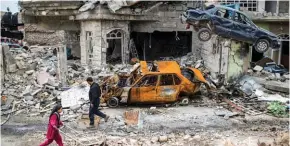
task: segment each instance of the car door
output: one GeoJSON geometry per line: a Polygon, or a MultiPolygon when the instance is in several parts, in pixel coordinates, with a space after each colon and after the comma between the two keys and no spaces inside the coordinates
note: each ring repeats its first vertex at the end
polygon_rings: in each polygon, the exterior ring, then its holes
{"type": "Polygon", "coordinates": [[[256,29],[255,26],[251,25],[247,17],[239,12],[235,12],[234,21],[234,29],[232,30],[231,37],[234,39],[241,41],[248,42],[252,42],[256,29]]]}
{"type": "Polygon", "coordinates": [[[158,80],[158,75],[145,75],[139,80],[137,82],[131,89],[130,94],[130,103],[138,103],[136,102],[148,103],[155,102],[156,100],[156,87],[158,80]]]}
{"type": "Polygon", "coordinates": [[[234,13],[229,10],[227,10],[222,8],[218,8],[216,12],[212,15],[211,20],[213,24],[214,28],[214,32],[219,35],[225,37],[229,37],[233,28],[232,13],[234,13]]]}
{"type": "MultiPolygon", "coordinates": [[[[174,74],[163,74],[159,76],[159,83],[157,87],[157,102],[162,103],[173,102],[177,100],[178,95],[180,87],[178,84],[175,84],[174,79],[174,74]]],[[[179,83],[180,85],[180,80],[179,83]]]]}

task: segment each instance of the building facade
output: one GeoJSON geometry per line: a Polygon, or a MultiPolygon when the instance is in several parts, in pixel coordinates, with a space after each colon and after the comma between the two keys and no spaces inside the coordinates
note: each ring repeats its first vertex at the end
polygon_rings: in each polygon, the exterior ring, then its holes
{"type": "MultiPolygon", "coordinates": [[[[72,51],[74,55],[80,57],[83,65],[99,66],[104,64],[129,63],[131,58],[137,57],[143,60],[158,60],[163,57],[178,57],[191,52],[196,55],[196,59],[203,59],[207,67],[213,72],[226,74],[227,78],[232,78],[246,71],[249,67],[250,62],[254,62],[260,59],[264,56],[272,57],[276,62],[287,66],[287,50],[285,46],[289,45],[289,10],[288,8],[289,2],[285,1],[260,1],[250,0],[246,1],[238,0],[214,0],[210,1],[178,1],[174,2],[168,1],[137,1],[91,2],[74,1],[70,2],[66,1],[20,1],[21,11],[25,25],[25,38],[29,43],[36,44],[41,44],[44,42],[50,45],[58,43],[67,45],[72,51]],[[179,16],[183,12],[189,7],[194,8],[199,8],[206,3],[221,4],[228,4],[239,3],[240,9],[246,13],[258,26],[269,30],[281,36],[284,40],[283,47],[275,51],[271,49],[265,54],[257,54],[254,50],[252,46],[236,41],[215,36],[208,42],[200,42],[197,38],[197,32],[191,29],[186,29],[186,25],[181,23],[179,16]]],[[[289,59],[289,49],[288,51],[288,61],[289,59]]]]}

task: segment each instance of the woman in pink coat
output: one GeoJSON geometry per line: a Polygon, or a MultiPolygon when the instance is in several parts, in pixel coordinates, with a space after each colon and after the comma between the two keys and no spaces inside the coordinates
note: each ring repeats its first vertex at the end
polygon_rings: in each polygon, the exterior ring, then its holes
{"type": "Polygon", "coordinates": [[[57,129],[61,126],[63,126],[63,124],[60,120],[60,113],[62,113],[62,106],[60,105],[56,105],[53,109],[50,115],[48,127],[46,136],[47,140],[41,144],[39,145],[42,146],[47,146],[53,142],[54,139],[59,146],[63,146],[62,138],[59,132],[59,129],[57,129]]]}

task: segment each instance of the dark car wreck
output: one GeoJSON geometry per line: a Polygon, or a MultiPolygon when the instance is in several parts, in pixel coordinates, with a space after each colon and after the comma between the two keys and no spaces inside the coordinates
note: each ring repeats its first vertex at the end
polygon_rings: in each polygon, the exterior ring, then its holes
{"type": "Polygon", "coordinates": [[[277,50],[280,46],[280,41],[276,35],[268,31],[258,27],[249,19],[246,15],[239,11],[228,7],[222,6],[210,6],[206,10],[194,9],[189,9],[181,15],[181,19],[182,23],[187,23],[187,28],[190,28],[190,26],[193,26],[194,30],[198,32],[198,38],[202,41],[206,41],[210,40],[212,33],[214,33],[220,36],[227,38],[231,38],[240,41],[246,42],[252,44],[258,52],[262,53],[267,51],[270,47],[277,50]]]}

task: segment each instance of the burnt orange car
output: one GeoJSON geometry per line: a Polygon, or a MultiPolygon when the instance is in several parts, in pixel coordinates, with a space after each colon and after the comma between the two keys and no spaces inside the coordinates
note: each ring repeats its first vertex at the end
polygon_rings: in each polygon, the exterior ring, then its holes
{"type": "Polygon", "coordinates": [[[175,102],[180,101],[185,104],[188,103],[190,97],[199,91],[200,87],[202,83],[207,83],[201,72],[197,69],[193,68],[187,68],[181,69],[177,62],[173,61],[163,61],[153,62],[148,65],[146,61],[141,61],[139,66],[134,70],[132,72],[129,77],[126,78],[126,85],[122,87],[116,87],[112,88],[119,92],[110,91],[110,95],[108,92],[103,94],[104,99],[107,104],[111,107],[115,107],[119,105],[119,103],[125,103],[129,104],[134,103],[171,103],[175,102]],[[120,89],[122,90],[120,93],[120,89]]]}

